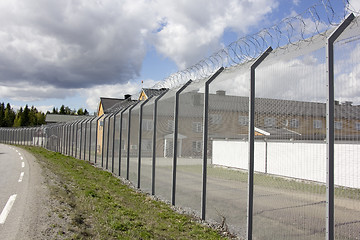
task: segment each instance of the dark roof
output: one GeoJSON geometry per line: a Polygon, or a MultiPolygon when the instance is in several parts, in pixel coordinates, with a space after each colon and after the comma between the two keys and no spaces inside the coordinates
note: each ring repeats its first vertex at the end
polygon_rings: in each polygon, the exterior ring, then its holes
{"type": "Polygon", "coordinates": [[[129,98],[130,99],[125,99],[122,101],[117,103],[110,108],[108,109],[107,113],[112,113],[123,109],[126,108],[131,105],[135,104],[138,101],[136,100],[132,100],[129,98]]]}
{"type": "Polygon", "coordinates": [[[52,123],[67,122],[75,120],[77,120],[81,119],[88,116],[80,115],[71,115],[53,114],[46,114],[46,118],[45,119],[46,123],[52,123]]]}
{"type": "Polygon", "coordinates": [[[153,96],[157,96],[164,92],[168,90],[167,88],[156,89],[144,88],[142,90],[145,94],[147,97],[148,98],[152,97],[153,96]]]}
{"type": "MultiPolygon", "coordinates": [[[[255,98],[255,110],[256,114],[298,116],[326,117],[326,104],[324,103],[276,99],[264,98],[255,98]]],[[[209,110],[214,113],[219,112],[238,112],[247,116],[249,109],[249,97],[214,94],[210,94],[209,99],[209,110]]],[[[196,92],[189,92],[180,94],[179,110],[181,116],[202,117],[203,111],[204,94],[196,92]]],[[[335,105],[335,118],[360,119],[360,106],[356,106],[340,104],[341,105],[335,105]]],[[[158,111],[160,115],[172,115],[173,113],[174,97],[166,97],[167,93],[159,103],[159,107],[158,111]]],[[[152,114],[152,109],[143,111],[147,114],[152,114]]]]}
{"type": "Polygon", "coordinates": [[[100,101],[102,105],[104,113],[108,113],[110,108],[112,107],[118,103],[120,103],[126,99],[110,98],[100,97],[100,101]]]}

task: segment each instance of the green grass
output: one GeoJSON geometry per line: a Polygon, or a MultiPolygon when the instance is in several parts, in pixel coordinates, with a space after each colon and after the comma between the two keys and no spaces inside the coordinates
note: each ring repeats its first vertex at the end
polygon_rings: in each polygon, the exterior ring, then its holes
{"type": "MultiPolygon", "coordinates": [[[[298,180],[276,176],[260,173],[254,173],[254,186],[261,186],[269,188],[274,188],[292,191],[315,194],[320,194],[324,195],[326,192],[326,188],[325,184],[318,183],[307,181],[298,180]]],[[[248,183],[248,176],[247,172],[240,170],[236,170],[227,168],[219,167],[208,167],[207,170],[208,177],[213,178],[235,181],[244,183],[248,183]]],[[[341,187],[337,186],[339,187],[335,187],[335,197],[353,199],[360,200],[360,189],[341,187]]],[[[200,174],[202,173],[202,166],[198,165],[193,165],[189,166],[179,166],[176,168],[180,171],[191,172],[191,173],[200,174]]]]}
{"type": "MultiPolygon", "coordinates": [[[[67,206],[67,211],[60,211],[57,213],[60,219],[66,217],[70,219],[69,230],[72,236],[65,236],[69,239],[226,239],[214,230],[196,222],[196,220],[189,216],[179,214],[172,210],[167,204],[157,201],[152,200],[149,196],[137,192],[125,185],[118,179],[107,172],[94,167],[85,161],[79,160],[40,148],[36,147],[23,147],[35,156],[43,167],[56,175],[57,184],[50,186],[51,195],[57,199],[62,205],[67,206]]],[[[59,230],[59,236],[67,233],[59,230]]]]}

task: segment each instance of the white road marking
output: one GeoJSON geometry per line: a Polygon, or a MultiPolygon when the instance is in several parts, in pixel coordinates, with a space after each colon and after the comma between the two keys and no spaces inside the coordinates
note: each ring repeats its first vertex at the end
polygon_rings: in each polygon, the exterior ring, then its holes
{"type": "Polygon", "coordinates": [[[18,150],[15,151],[18,152],[18,150]]]}
{"type": "Polygon", "coordinates": [[[23,160],[23,157],[20,157],[21,160],[23,160]]]}
{"type": "Polygon", "coordinates": [[[25,166],[25,163],[23,161],[22,163],[22,168],[26,167],[25,166]]]}
{"type": "Polygon", "coordinates": [[[18,182],[22,182],[24,174],[24,172],[21,172],[20,177],[18,181],[18,182]]]}
{"type": "Polygon", "coordinates": [[[17,153],[19,154],[20,157],[21,155],[21,153],[17,153]]]}
{"type": "Polygon", "coordinates": [[[15,195],[10,196],[3,210],[0,215],[0,224],[4,224],[7,217],[15,201],[17,194],[13,194],[15,195]]]}

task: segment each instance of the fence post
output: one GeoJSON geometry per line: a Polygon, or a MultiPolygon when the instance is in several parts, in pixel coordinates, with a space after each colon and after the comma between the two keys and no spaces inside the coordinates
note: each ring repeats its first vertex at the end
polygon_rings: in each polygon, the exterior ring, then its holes
{"type": "Polygon", "coordinates": [[[153,139],[152,158],[152,195],[155,195],[155,178],[156,154],[156,140],[157,122],[157,106],[158,102],[168,91],[168,89],[165,91],[156,98],[154,102],[153,119],[153,139]]]}
{"type": "Polygon", "coordinates": [[[142,134],[142,126],[143,110],[143,106],[150,100],[152,96],[151,97],[147,99],[143,102],[141,103],[139,111],[139,124],[138,141],[138,175],[137,188],[140,188],[140,184],[141,176],[140,178],[141,170],[141,156],[142,140],[141,142],[142,134]]]}
{"type": "Polygon", "coordinates": [[[101,156],[101,166],[103,169],[104,157],[104,147],[105,135],[106,119],[111,115],[108,115],[104,117],[103,120],[103,126],[102,141],[101,156]]]}
{"type": "Polygon", "coordinates": [[[70,128],[71,140],[71,156],[73,156],[74,150],[74,140],[75,136],[74,138],[75,134],[75,125],[77,125],[77,121],[75,121],[72,125],[71,130],[70,128]]]}
{"type": "Polygon", "coordinates": [[[95,139],[95,149],[94,164],[98,163],[97,162],[97,152],[98,136],[99,125],[99,121],[104,115],[103,113],[101,116],[97,118],[96,123],[95,139]]]}
{"type": "Polygon", "coordinates": [[[75,129],[75,156],[73,157],[77,158],[77,149],[78,143],[77,145],[78,139],[78,124],[82,122],[81,121],[77,121],[75,125],[76,126],[75,129]]]}
{"type": "Polygon", "coordinates": [[[83,160],[85,160],[86,156],[86,143],[87,135],[86,137],[87,133],[87,124],[90,119],[86,119],[88,120],[85,120],[85,124],[84,129],[85,133],[84,131],[84,145],[83,156],[83,160]]]}
{"type": "Polygon", "coordinates": [[[177,91],[175,95],[174,114],[174,125],[173,144],[173,160],[172,179],[172,187],[171,204],[175,206],[176,188],[176,181],[177,161],[177,150],[178,130],[178,125],[179,105],[179,96],[182,91],[188,86],[191,84],[192,80],[190,80],[186,83],[178,90],[177,91]]]}
{"type": "Polygon", "coordinates": [[[112,166],[111,171],[113,174],[114,170],[114,162],[115,146],[115,134],[116,130],[115,132],[116,126],[116,115],[122,110],[118,110],[114,115],[113,128],[113,132],[112,139],[113,137],[112,146],[112,166]]]}
{"type": "Polygon", "coordinates": [[[82,139],[83,141],[82,132],[83,128],[82,126],[84,121],[82,119],[80,122],[80,132],[79,147],[79,159],[81,159],[82,151],[82,139]]]}
{"type": "Polygon", "coordinates": [[[249,152],[248,175],[248,196],[247,219],[247,239],[250,240],[252,239],[253,215],[253,205],[254,171],[254,146],[255,124],[254,126],[255,118],[255,70],[258,65],[267,57],[272,50],[270,46],[262,55],[257,58],[250,68],[250,85],[249,108],[249,130],[248,134],[249,148],[249,152]]]}
{"type": "Polygon", "coordinates": [[[208,128],[208,120],[209,98],[209,86],[214,79],[224,70],[224,67],[222,67],[205,82],[204,104],[203,117],[203,158],[202,179],[202,190],[201,211],[201,216],[202,220],[205,220],[206,212],[206,198],[207,176],[207,160],[208,128]]]}
{"type": "Polygon", "coordinates": [[[88,160],[90,163],[91,159],[91,144],[92,136],[91,132],[92,128],[92,123],[96,118],[97,120],[97,117],[93,117],[89,122],[90,126],[89,124],[89,143],[88,156],[89,154],[88,160]]]}
{"type": "Polygon", "coordinates": [[[118,172],[118,176],[122,175],[121,174],[121,160],[122,148],[121,150],[122,146],[122,133],[123,117],[123,113],[128,109],[130,105],[127,106],[123,109],[121,110],[120,115],[120,119],[119,128],[120,126],[119,133],[119,154],[118,163],[119,167],[118,172]]]}
{"type": "Polygon", "coordinates": [[[107,138],[107,147],[106,162],[106,167],[104,168],[108,169],[108,160],[109,146],[110,130],[110,119],[114,116],[115,116],[117,112],[113,113],[111,113],[109,118],[108,119],[108,123],[107,138]]]}
{"type": "Polygon", "coordinates": [[[137,102],[129,108],[128,125],[128,133],[127,138],[128,136],[127,143],[127,166],[126,175],[126,179],[129,180],[129,173],[130,167],[129,169],[130,157],[130,136],[131,130],[130,132],[131,124],[131,112],[134,107],[139,103],[139,101],[137,102]]]}
{"type": "Polygon", "coordinates": [[[334,171],[334,58],[333,45],[335,41],[348,26],[355,17],[353,13],[351,13],[331,34],[327,39],[326,48],[327,72],[327,81],[328,79],[327,88],[326,117],[326,143],[327,153],[326,176],[326,194],[327,198],[326,205],[326,240],[333,240],[335,235],[334,234],[334,171]]]}

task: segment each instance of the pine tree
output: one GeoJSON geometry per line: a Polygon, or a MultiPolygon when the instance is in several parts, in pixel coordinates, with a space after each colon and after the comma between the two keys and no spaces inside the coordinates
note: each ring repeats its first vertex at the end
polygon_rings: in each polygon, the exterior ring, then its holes
{"type": "Polygon", "coordinates": [[[4,103],[0,103],[0,127],[5,127],[5,108],[4,103]]]}
{"type": "Polygon", "coordinates": [[[14,124],[14,122],[16,115],[12,108],[11,107],[10,103],[7,103],[7,105],[5,111],[5,127],[12,127],[14,124]]]}
{"type": "Polygon", "coordinates": [[[21,126],[29,126],[30,124],[30,118],[29,113],[30,115],[30,109],[29,111],[28,105],[26,105],[23,111],[21,121],[21,126]]]}
{"type": "Polygon", "coordinates": [[[65,115],[66,114],[65,107],[63,104],[60,108],[59,114],[65,115]]]}

